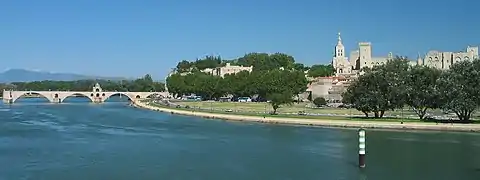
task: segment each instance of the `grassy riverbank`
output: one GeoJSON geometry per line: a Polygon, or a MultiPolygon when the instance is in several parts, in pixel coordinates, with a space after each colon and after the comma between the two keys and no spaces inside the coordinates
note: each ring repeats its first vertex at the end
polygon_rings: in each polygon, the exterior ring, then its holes
{"type": "Polygon", "coordinates": [[[352,117],[330,116],[317,116],[283,115],[271,115],[263,114],[243,113],[221,112],[210,111],[199,109],[188,109],[171,107],[156,103],[139,101],[135,104],[137,107],[174,114],[191,116],[195,116],[212,119],[221,119],[237,121],[246,121],[277,124],[286,124],[305,125],[331,127],[352,128],[356,128],[389,129],[412,130],[462,131],[463,132],[480,132],[480,124],[464,124],[442,123],[436,123],[422,122],[417,119],[402,119],[394,118],[372,119],[356,118],[352,117]]]}
{"type": "MultiPolygon", "coordinates": [[[[269,114],[268,111],[261,111],[253,109],[250,105],[257,106],[261,104],[239,104],[238,109],[234,109],[232,103],[226,104],[221,105],[222,108],[218,108],[218,103],[216,108],[209,108],[207,105],[200,109],[200,106],[189,106],[189,108],[181,107],[170,107],[162,104],[154,103],[150,103],[150,105],[156,107],[172,109],[195,112],[213,113],[218,114],[230,115],[251,116],[257,117],[282,118],[314,119],[323,120],[339,120],[362,121],[378,121],[401,122],[422,122],[418,119],[414,118],[388,117],[375,119],[373,118],[366,118],[362,116],[363,114],[358,113],[350,115],[344,111],[351,111],[346,109],[337,109],[328,113],[317,115],[299,115],[297,111],[290,109],[288,112],[284,111],[276,115],[269,114]],[[250,109],[250,111],[245,111],[245,109],[250,109]]],[[[181,103],[176,104],[186,105],[199,104],[206,102],[185,102],[181,103]]],[[[327,112],[330,108],[328,109],[321,109],[327,112]]]]}
{"type": "MultiPolygon", "coordinates": [[[[331,107],[317,108],[312,107],[312,104],[308,103],[298,103],[282,107],[277,111],[279,115],[275,115],[276,117],[283,116],[289,117],[314,118],[324,119],[325,117],[332,118],[339,118],[345,120],[349,120],[353,119],[360,120],[377,120],[379,119],[365,118],[365,114],[353,108],[348,109],[344,108],[335,108],[331,107]],[[299,113],[305,114],[300,116],[299,113]]],[[[181,107],[188,107],[197,111],[207,112],[224,113],[230,110],[229,114],[259,115],[263,116],[272,111],[271,105],[267,103],[253,102],[246,103],[244,102],[226,102],[204,101],[176,101],[175,104],[181,105],[181,107]]],[[[378,120],[408,121],[420,121],[417,114],[406,106],[404,109],[397,109],[393,111],[386,111],[384,117],[378,120]]],[[[435,117],[441,117],[445,119],[457,119],[456,115],[452,113],[446,114],[440,110],[436,109],[427,111],[429,115],[435,117]]],[[[479,114],[472,115],[472,119],[478,119],[479,114]]],[[[373,112],[368,116],[373,117],[373,112]]]]}

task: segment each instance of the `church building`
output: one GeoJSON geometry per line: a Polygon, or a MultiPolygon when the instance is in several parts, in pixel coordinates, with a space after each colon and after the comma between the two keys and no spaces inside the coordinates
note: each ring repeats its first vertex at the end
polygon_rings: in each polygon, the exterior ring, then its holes
{"type": "MultiPolygon", "coordinates": [[[[391,52],[385,57],[372,57],[372,46],[370,42],[360,42],[358,45],[358,49],[350,52],[349,57],[346,56],[345,52],[345,48],[342,42],[342,39],[340,33],[338,33],[338,39],[337,44],[335,47],[335,51],[334,56],[332,62],[333,67],[335,71],[335,76],[341,76],[346,77],[355,76],[359,73],[362,68],[367,67],[371,67],[382,64],[386,63],[388,60],[393,59],[393,55],[391,52]]],[[[412,61],[412,64],[416,64],[416,63],[412,61]]]]}

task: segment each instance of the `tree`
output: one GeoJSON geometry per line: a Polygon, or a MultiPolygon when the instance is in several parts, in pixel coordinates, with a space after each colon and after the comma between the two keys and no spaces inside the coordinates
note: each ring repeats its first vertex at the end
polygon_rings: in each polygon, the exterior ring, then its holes
{"type": "Polygon", "coordinates": [[[239,57],[237,61],[238,65],[249,66],[253,66],[253,71],[262,71],[278,69],[282,67],[289,70],[291,69],[298,68],[301,66],[299,65],[295,65],[295,61],[293,57],[289,55],[282,53],[266,54],[268,53],[249,53],[240,58],[239,57]]]}
{"type": "Polygon", "coordinates": [[[375,118],[382,118],[385,111],[393,109],[393,107],[388,100],[388,90],[387,83],[384,77],[381,72],[375,71],[371,71],[370,69],[366,69],[367,72],[352,83],[342,95],[343,97],[343,103],[348,104],[360,111],[364,113],[367,118],[369,113],[373,112],[375,118]]]}
{"type": "Polygon", "coordinates": [[[309,69],[308,74],[308,76],[313,77],[325,77],[332,76],[334,74],[334,70],[332,65],[314,65],[309,69]]]}
{"type": "Polygon", "coordinates": [[[306,71],[310,69],[310,68],[301,63],[295,63],[293,66],[294,69],[300,71],[306,71]]]}
{"type": "Polygon", "coordinates": [[[104,91],[142,91],[146,92],[151,91],[164,91],[164,83],[158,82],[154,82],[151,77],[151,76],[147,74],[143,77],[133,81],[129,80],[120,80],[116,81],[112,80],[92,79],[81,80],[73,81],[53,81],[47,80],[43,81],[23,82],[14,82],[10,84],[10,89],[17,90],[27,90],[46,91],[50,90],[69,91],[91,91],[95,83],[99,83],[104,91]]]}
{"type": "Polygon", "coordinates": [[[183,95],[188,92],[187,89],[187,87],[185,81],[185,76],[183,76],[180,74],[174,74],[166,78],[167,87],[170,93],[171,93],[176,97],[183,95]]]}
{"type": "Polygon", "coordinates": [[[202,70],[208,68],[215,68],[219,66],[221,64],[222,60],[220,56],[207,56],[203,59],[197,59],[193,64],[197,69],[202,70]]]}
{"type": "MultiPolygon", "coordinates": [[[[193,93],[204,97],[204,99],[214,99],[226,95],[232,95],[235,97],[250,97],[255,98],[260,101],[266,101],[268,93],[283,93],[287,91],[294,95],[300,94],[306,90],[308,82],[305,76],[303,64],[296,63],[293,57],[289,55],[281,53],[270,54],[264,53],[249,53],[235,60],[223,60],[219,57],[210,57],[190,63],[190,66],[184,65],[190,68],[187,74],[183,73],[174,74],[167,78],[167,84],[169,91],[177,96],[185,95],[193,93]],[[197,70],[203,68],[210,68],[216,65],[221,66],[226,63],[232,63],[232,65],[253,66],[253,72],[244,71],[228,74],[223,77],[208,75],[197,70]]],[[[179,64],[187,64],[185,61],[179,64]]]]}
{"type": "Polygon", "coordinates": [[[385,88],[386,97],[392,109],[399,108],[403,108],[405,104],[406,98],[406,92],[405,90],[407,85],[405,79],[408,73],[410,68],[409,61],[406,57],[396,56],[394,59],[388,60],[385,64],[378,66],[373,67],[374,70],[380,72],[383,79],[386,83],[383,88],[385,88]]]}
{"type": "Polygon", "coordinates": [[[274,64],[270,63],[269,56],[269,54],[265,53],[249,53],[238,59],[238,63],[239,65],[248,66],[253,66],[253,70],[255,71],[268,70],[278,67],[272,67],[272,65],[274,64]]]}
{"type": "Polygon", "coordinates": [[[192,64],[192,63],[186,60],[184,60],[180,61],[177,65],[176,68],[178,72],[187,72],[191,70],[192,64]]]}
{"type": "Polygon", "coordinates": [[[343,97],[344,102],[352,105],[358,110],[363,112],[368,117],[368,112],[373,112],[376,119],[377,118],[382,118],[386,110],[393,110],[397,108],[403,107],[406,101],[406,76],[410,66],[406,58],[397,56],[396,58],[387,61],[385,64],[363,69],[364,74],[362,75],[348,87],[346,92],[344,92],[343,97]]]}
{"type": "Polygon", "coordinates": [[[225,81],[229,82],[229,93],[235,96],[236,97],[248,97],[252,96],[253,92],[252,93],[252,88],[254,88],[251,84],[250,73],[247,71],[242,71],[235,74],[230,74],[225,76],[225,81]]]}
{"type": "Polygon", "coordinates": [[[438,100],[440,99],[439,88],[437,81],[441,75],[441,71],[435,68],[417,65],[410,68],[404,80],[406,84],[406,96],[405,100],[406,104],[410,106],[416,113],[420,119],[423,119],[428,109],[433,109],[439,107],[441,102],[438,100]]]}
{"type": "Polygon", "coordinates": [[[293,96],[294,95],[288,92],[283,92],[285,93],[272,93],[267,95],[267,98],[273,109],[274,110],[272,114],[277,114],[277,110],[279,109],[281,105],[289,105],[293,103],[293,99],[292,98],[293,96]]]}
{"type": "Polygon", "coordinates": [[[327,105],[327,103],[325,99],[326,98],[320,97],[318,97],[314,99],[313,102],[317,107],[319,107],[327,105]]]}
{"type": "Polygon", "coordinates": [[[0,90],[6,90],[13,89],[16,87],[12,84],[10,84],[0,83],[0,90]]]}
{"type": "Polygon", "coordinates": [[[464,61],[458,62],[452,65],[449,70],[443,73],[438,81],[439,92],[442,103],[441,107],[446,110],[452,111],[456,114],[460,121],[469,121],[473,112],[479,107],[480,103],[480,92],[477,87],[480,85],[480,60],[474,60],[472,61],[464,61]]]}
{"type": "Polygon", "coordinates": [[[294,68],[295,68],[295,61],[294,57],[283,53],[274,53],[269,56],[269,59],[272,69],[274,68],[278,68],[282,67],[285,69],[290,70],[294,68]]]}

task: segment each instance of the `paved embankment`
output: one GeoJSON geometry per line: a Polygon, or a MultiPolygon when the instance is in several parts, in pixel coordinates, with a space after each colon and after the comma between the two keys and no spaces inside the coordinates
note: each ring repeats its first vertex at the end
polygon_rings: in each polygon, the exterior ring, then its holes
{"type": "Polygon", "coordinates": [[[398,122],[367,121],[351,120],[339,120],[317,119],[283,118],[285,117],[266,117],[229,114],[220,114],[204,112],[199,112],[175,109],[158,107],[150,105],[144,102],[135,102],[135,106],[156,111],[165,112],[175,114],[191,116],[196,116],[205,118],[230,120],[239,121],[244,121],[279,124],[287,124],[306,125],[330,127],[355,128],[399,129],[404,130],[426,130],[449,131],[478,132],[480,132],[480,124],[453,124],[414,122],[406,122],[402,123],[398,122]]]}

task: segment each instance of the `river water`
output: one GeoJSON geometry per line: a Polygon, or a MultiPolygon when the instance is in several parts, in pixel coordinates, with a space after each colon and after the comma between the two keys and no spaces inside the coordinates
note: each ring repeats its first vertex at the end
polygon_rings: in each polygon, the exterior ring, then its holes
{"type": "Polygon", "coordinates": [[[285,180],[290,179],[307,180],[328,179],[337,180],[373,179],[386,180],[443,179],[447,180],[480,179],[480,135],[464,133],[427,132],[367,131],[367,167],[361,170],[357,167],[358,155],[358,139],[356,130],[234,122],[173,115],[129,107],[126,102],[110,102],[99,105],[90,104],[85,101],[73,99],[67,103],[58,105],[41,102],[37,99],[22,99],[12,105],[0,105],[0,179],[11,180],[21,179],[50,180],[86,180],[158,179],[253,180],[285,180]]]}

